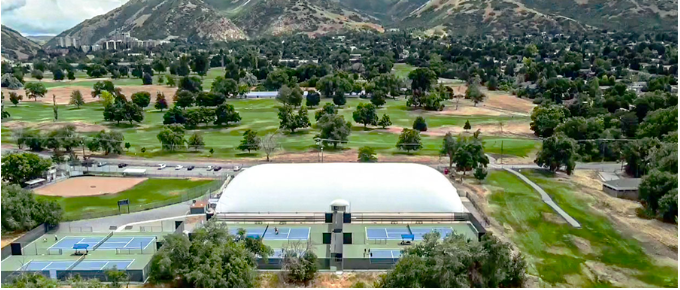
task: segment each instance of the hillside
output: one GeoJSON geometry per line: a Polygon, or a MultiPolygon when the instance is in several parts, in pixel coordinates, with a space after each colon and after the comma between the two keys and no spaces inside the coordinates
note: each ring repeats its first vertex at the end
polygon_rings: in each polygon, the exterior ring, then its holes
{"type": "Polygon", "coordinates": [[[23,36],[18,32],[4,25],[1,26],[2,41],[1,43],[2,55],[7,57],[11,59],[24,59],[33,54],[41,47],[36,43],[30,40],[23,36]]]}
{"type": "Polygon", "coordinates": [[[131,36],[144,40],[149,39],[155,40],[180,38],[192,41],[223,41],[233,39],[245,39],[245,34],[226,17],[219,15],[217,11],[201,0],[131,0],[125,4],[105,14],[89,19],[62,33],[48,42],[46,46],[56,46],[57,37],[67,36],[76,37],[84,44],[93,44],[112,35],[117,32],[130,32],[131,36]]]}
{"type": "Polygon", "coordinates": [[[379,20],[374,17],[367,16],[359,12],[347,9],[333,1],[323,0],[238,0],[231,1],[216,0],[204,0],[226,17],[230,17],[236,25],[244,29],[249,36],[274,35],[302,32],[312,35],[318,35],[345,29],[368,29],[383,31],[383,27],[378,24],[379,20]]]}

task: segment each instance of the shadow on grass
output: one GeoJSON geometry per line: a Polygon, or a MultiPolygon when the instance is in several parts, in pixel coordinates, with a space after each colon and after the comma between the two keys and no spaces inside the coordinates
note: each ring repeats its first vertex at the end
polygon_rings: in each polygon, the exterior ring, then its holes
{"type": "Polygon", "coordinates": [[[237,157],[255,157],[259,156],[259,154],[255,152],[249,152],[251,153],[245,152],[243,153],[238,153],[234,155],[237,157]]]}

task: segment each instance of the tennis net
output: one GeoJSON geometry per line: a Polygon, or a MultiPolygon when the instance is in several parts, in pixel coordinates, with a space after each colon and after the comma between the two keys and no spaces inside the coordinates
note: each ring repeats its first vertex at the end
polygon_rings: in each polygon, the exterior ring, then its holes
{"type": "Polygon", "coordinates": [[[111,237],[114,233],[112,230],[108,235],[94,246],[93,246],[92,250],[96,250],[99,247],[111,237]]]}

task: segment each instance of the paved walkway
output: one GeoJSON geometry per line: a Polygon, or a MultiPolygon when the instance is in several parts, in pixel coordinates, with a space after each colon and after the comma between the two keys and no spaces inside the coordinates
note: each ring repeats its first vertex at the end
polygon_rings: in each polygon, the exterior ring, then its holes
{"type": "Polygon", "coordinates": [[[581,225],[573,218],[569,215],[557,205],[547,193],[539,186],[528,178],[517,171],[513,169],[505,167],[505,170],[515,175],[529,185],[538,192],[541,196],[542,200],[556,212],[572,226],[577,228],[581,228],[581,225]]]}

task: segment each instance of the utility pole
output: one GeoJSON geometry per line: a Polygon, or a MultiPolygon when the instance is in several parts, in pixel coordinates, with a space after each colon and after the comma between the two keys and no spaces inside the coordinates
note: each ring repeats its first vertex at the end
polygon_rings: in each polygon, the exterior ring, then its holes
{"type": "Polygon", "coordinates": [[[501,163],[501,167],[502,167],[503,161],[503,142],[505,141],[501,140],[501,154],[500,158],[501,162],[499,163],[501,163]]]}

